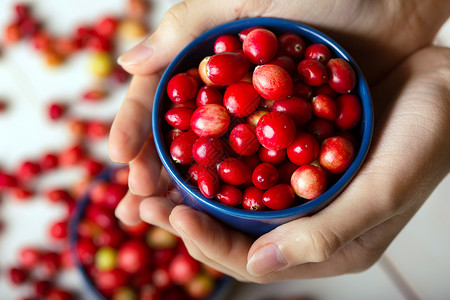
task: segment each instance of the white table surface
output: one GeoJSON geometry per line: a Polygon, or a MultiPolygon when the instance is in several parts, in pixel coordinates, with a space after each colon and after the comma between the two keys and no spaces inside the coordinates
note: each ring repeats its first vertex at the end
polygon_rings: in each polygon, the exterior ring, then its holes
{"type": "MultiPolygon", "coordinates": [[[[450,299],[450,176],[447,176],[412,220],[394,241],[379,262],[365,272],[330,278],[283,282],[264,285],[248,284],[236,284],[227,299],[249,300],[292,295],[303,295],[319,299],[450,299]]],[[[3,169],[12,170],[24,159],[35,159],[45,151],[65,149],[71,143],[66,126],[53,124],[46,119],[45,108],[49,100],[61,98],[69,102],[79,99],[80,92],[89,87],[94,79],[87,70],[87,53],[78,54],[61,67],[54,69],[46,68],[42,60],[27,43],[20,43],[5,50],[0,59],[0,96],[10,100],[10,108],[0,115],[0,165],[3,169]]],[[[4,275],[4,270],[17,261],[17,250],[26,245],[45,245],[49,243],[46,230],[49,224],[63,214],[62,207],[51,205],[37,196],[26,203],[18,203],[4,196],[0,204],[0,219],[6,226],[0,233],[0,299],[16,299],[26,294],[27,288],[13,288],[4,275]]],[[[120,15],[125,1],[119,0],[93,0],[63,1],[36,0],[31,2],[36,14],[45,19],[48,28],[59,35],[71,32],[76,24],[95,21],[98,16],[108,13],[120,15]]],[[[126,86],[117,89],[104,103],[93,105],[78,105],[74,114],[81,116],[94,116],[104,119],[113,118],[126,91],[126,86]]],[[[52,172],[35,182],[39,189],[71,184],[79,174],[79,170],[52,172]]],[[[83,299],[89,299],[89,295],[85,294],[79,273],[66,271],[60,279],[61,284],[80,291],[83,299]]],[[[151,14],[152,26],[156,26],[165,10],[176,1],[154,0],[151,14]]],[[[1,0],[0,5],[0,33],[12,17],[12,0],[1,0]]],[[[450,25],[448,21],[441,31],[436,41],[440,44],[450,46],[450,25]]],[[[104,140],[92,146],[93,150],[99,157],[107,158],[106,144],[104,140]]]]}

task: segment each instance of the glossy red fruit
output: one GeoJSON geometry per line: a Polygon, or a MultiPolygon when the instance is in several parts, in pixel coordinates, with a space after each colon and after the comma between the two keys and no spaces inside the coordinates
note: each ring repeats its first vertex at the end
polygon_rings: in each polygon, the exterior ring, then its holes
{"type": "Polygon", "coordinates": [[[174,103],[172,102],[169,107],[169,109],[177,108],[181,108],[190,109],[193,111],[197,108],[197,105],[195,100],[192,100],[188,101],[180,103],[174,103]]]}
{"type": "Polygon", "coordinates": [[[242,194],[240,189],[233,185],[226,184],[222,184],[219,189],[218,193],[216,195],[217,200],[218,200],[222,203],[229,206],[236,206],[240,204],[242,200],[242,194]]]}
{"type": "Polygon", "coordinates": [[[247,188],[243,191],[242,205],[245,210],[256,211],[260,211],[265,210],[265,206],[263,201],[263,197],[264,191],[261,190],[255,187],[252,186],[247,188]]]}
{"type": "Polygon", "coordinates": [[[222,161],[218,166],[218,174],[221,180],[226,183],[233,185],[240,185],[249,182],[251,178],[252,173],[249,167],[241,160],[233,157],[229,157],[222,161]]]}
{"type": "Polygon", "coordinates": [[[65,220],[61,221],[58,221],[51,224],[49,230],[49,234],[52,239],[57,240],[62,240],[66,238],[67,236],[68,228],[67,230],[68,222],[65,220]]]}
{"type": "Polygon", "coordinates": [[[256,136],[256,131],[254,127],[248,124],[239,124],[233,128],[230,133],[228,141],[229,141],[229,144],[235,153],[239,155],[246,156],[254,154],[257,152],[260,145],[256,136]]]}
{"type": "Polygon", "coordinates": [[[167,93],[169,97],[173,102],[177,103],[181,103],[189,101],[195,99],[198,91],[199,85],[197,79],[193,76],[187,73],[179,73],[171,78],[168,83],[167,88],[167,93]]]}
{"type": "Polygon", "coordinates": [[[188,170],[188,178],[187,178],[190,183],[197,185],[199,175],[204,169],[205,168],[201,165],[197,163],[195,163],[191,165],[188,170]]]}
{"type": "Polygon", "coordinates": [[[259,121],[256,128],[256,134],[259,142],[266,148],[272,150],[279,150],[287,148],[291,144],[295,137],[296,133],[296,129],[294,121],[286,114],[280,112],[271,112],[263,116],[259,121]]]}
{"type": "Polygon", "coordinates": [[[31,180],[38,176],[42,171],[41,167],[40,166],[37,162],[27,160],[27,161],[22,162],[19,166],[17,172],[17,177],[18,179],[26,181],[31,180]]]}
{"type": "Polygon", "coordinates": [[[295,76],[297,71],[296,63],[295,63],[294,59],[289,56],[285,55],[280,55],[282,56],[277,56],[268,63],[271,64],[277,65],[281,67],[287,71],[290,75],[291,76],[295,76]]]}
{"type": "Polygon", "coordinates": [[[314,97],[313,98],[311,102],[312,108],[312,110],[314,115],[320,118],[325,119],[332,121],[335,120],[338,114],[337,106],[334,100],[330,97],[326,95],[318,95],[314,97]]]}
{"type": "Polygon", "coordinates": [[[234,84],[229,85],[226,90],[223,99],[223,103],[230,115],[237,117],[245,117],[249,115],[255,111],[259,104],[261,98],[257,91],[256,91],[251,83],[243,82],[239,82],[234,84]]]}
{"type": "Polygon", "coordinates": [[[288,184],[278,184],[265,191],[263,195],[263,201],[266,207],[276,210],[284,209],[289,207],[293,204],[295,199],[295,195],[292,187],[288,184]]]}
{"type": "Polygon", "coordinates": [[[297,165],[303,165],[308,164],[315,160],[318,156],[320,148],[319,144],[312,134],[302,132],[298,132],[294,140],[286,150],[287,156],[291,162],[297,165]]]}
{"type": "Polygon", "coordinates": [[[192,154],[194,159],[197,163],[206,167],[210,167],[215,165],[221,161],[224,156],[224,152],[222,142],[216,138],[208,136],[204,136],[206,137],[201,137],[196,140],[193,144],[192,149],[192,154]]]}
{"type": "Polygon", "coordinates": [[[117,268],[112,270],[100,272],[94,278],[96,285],[100,292],[107,293],[112,293],[114,290],[126,285],[128,282],[128,275],[122,270],[117,268]]]}
{"type": "Polygon", "coordinates": [[[199,273],[200,269],[200,263],[190,256],[186,254],[177,254],[170,263],[168,269],[170,277],[172,281],[178,284],[187,284],[191,280],[199,273]]]}
{"type": "Polygon", "coordinates": [[[313,88],[313,91],[314,95],[326,95],[334,99],[338,96],[338,93],[332,89],[331,88],[328,84],[323,84],[325,85],[318,86],[313,88]]]}
{"type": "Polygon", "coordinates": [[[354,71],[352,67],[346,60],[339,58],[330,59],[326,65],[328,73],[328,85],[334,90],[339,93],[343,94],[347,94],[352,92],[356,84],[356,76],[354,71]]]}
{"type": "Polygon", "coordinates": [[[264,98],[275,101],[284,99],[292,95],[293,91],[293,82],[291,77],[287,71],[281,67],[277,65],[269,64],[261,65],[256,67],[253,73],[252,79],[254,87],[259,94],[264,98]]]}
{"type": "Polygon", "coordinates": [[[325,192],[327,185],[327,180],[326,175],[322,169],[316,166],[312,165],[305,165],[300,167],[292,174],[291,181],[291,185],[295,193],[300,197],[309,200],[313,199],[319,196],[325,192]]]}
{"type": "Polygon", "coordinates": [[[327,82],[328,77],[327,70],[324,64],[316,60],[304,59],[298,64],[297,69],[298,74],[300,79],[305,83],[311,86],[318,86],[322,85],[327,82]]]}
{"type": "Polygon", "coordinates": [[[267,163],[262,163],[256,167],[253,171],[252,176],[252,182],[256,188],[263,190],[266,190],[270,188],[278,183],[279,175],[278,171],[275,167],[274,165],[267,163]]]}
{"type": "Polygon", "coordinates": [[[230,122],[230,118],[228,113],[225,107],[221,105],[217,104],[208,104],[197,108],[194,112],[191,118],[190,124],[193,131],[200,137],[207,136],[216,137],[220,137],[226,133],[228,129],[230,122]]]}
{"type": "Polygon", "coordinates": [[[19,265],[24,268],[27,269],[31,269],[35,267],[38,263],[39,262],[42,255],[41,251],[39,249],[31,247],[25,247],[20,250],[19,255],[19,265]]]}
{"type": "Polygon", "coordinates": [[[327,63],[330,59],[331,57],[331,53],[328,47],[324,44],[318,43],[314,43],[316,44],[312,44],[307,47],[306,47],[304,55],[305,59],[317,60],[323,63],[327,63]]]}
{"type": "Polygon", "coordinates": [[[313,95],[314,93],[313,87],[310,86],[300,81],[299,81],[295,83],[293,89],[293,95],[296,96],[304,98],[309,100],[313,95]]]}
{"type": "Polygon", "coordinates": [[[203,171],[199,173],[197,182],[200,192],[207,198],[213,198],[217,193],[219,189],[219,177],[217,171],[210,169],[206,168],[205,167],[203,171]]]}
{"type": "Polygon", "coordinates": [[[244,53],[248,60],[254,64],[264,64],[268,62],[274,58],[277,52],[278,48],[278,41],[276,35],[271,31],[267,29],[260,28],[252,30],[248,33],[242,44],[242,48],[244,53]]]}
{"type": "Polygon", "coordinates": [[[91,238],[79,238],[76,247],[77,254],[80,261],[82,265],[86,266],[92,264],[94,261],[95,254],[97,250],[96,246],[91,238]]]}
{"type": "Polygon", "coordinates": [[[117,18],[111,16],[107,16],[102,18],[94,25],[94,29],[97,34],[108,39],[112,39],[115,34],[118,26],[118,22],[117,18]]]}
{"type": "Polygon", "coordinates": [[[20,285],[24,283],[28,278],[28,273],[25,269],[18,267],[11,267],[9,270],[9,278],[12,284],[13,283],[15,285],[20,285]]]}
{"type": "Polygon", "coordinates": [[[61,256],[58,252],[49,251],[44,253],[43,254],[38,267],[40,268],[40,274],[45,278],[51,278],[55,276],[61,269],[61,256]]]}
{"type": "Polygon", "coordinates": [[[355,149],[352,143],[347,139],[341,136],[336,136],[327,139],[322,143],[319,155],[319,162],[321,167],[327,172],[334,174],[338,174],[344,172],[350,166],[354,159],[355,155],[355,149]]]}
{"type": "Polygon", "coordinates": [[[117,248],[125,241],[126,237],[124,232],[118,228],[110,228],[112,229],[107,229],[103,230],[94,237],[94,240],[96,244],[100,247],[110,247],[117,248]]]}
{"type": "Polygon", "coordinates": [[[268,113],[268,111],[264,110],[256,110],[256,111],[249,115],[246,119],[247,123],[253,127],[257,128],[256,127],[256,126],[260,118],[264,115],[268,113]]]}
{"type": "Polygon", "coordinates": [[[209,80],[214,84],[220,86],[224,86],[232,84],[237,82],[246,75],[250,67],[250,64],[246,57],[241,53],[235,52],[222,52],[214,55],[210,57],[206,64],[206,75],[209,80]]]}
{"type": "Polygon", "coordinates": [[[209,86],[205,85],[200,88],[197,94],[196,99],[196,106],[200,106],[208,104],[223,104],[223,96],[217,88],[213,86],[209,86]]]}
{"type": "Polygon", "coordinates": [[[312,120],[308,123],[306,128],[307,132],[314,136],[319,143],[320,144],[321,143],[326,139],[334,135],[335,129],[333,122],[323,119],[317,118],[312,120]]]}
{"type": "Polygon", "coordinates": [[[269,164],[277,165],[283,162],[286,157],[286,151],[285,149],[277,150],[270,150],[264,147],[260,147],[258,151],[258,156],[261,161],[262,162],[271,163],[269,164]]]}
{"type": "Polygon", "coordinates": [[[53,102],[55,103],[50,103],[48,107],[48,114],[49,118],[53,121],[56,121],[61,119],[65,113],[67,109],[65,104],[61,103],[59,103],[53,102]]]}
{"type": "Polygon", "coordinates": [[[86,209],[85,213],[85,217],[91,221],[104,228],[113,228],[116,224],[116,219],[113,212],[109,209],[103,206],[103,205],[96,204],[94,205],[89,205],[86,209]]]}
{"type": "Polygon", "coordinates": [[[33,289],[37,296],[43,297],[47,296],[52,288],[52,284],[50,281],[46,280],[38,280],[33,283],[33,289]]]}
{"type": "Polygon", "coordinates": [[[176,137],[170,146],[170,153],[172,158],[176,163],[183,164],[191,164],[194,160],[192,153],[192,147],[194,143],[198,137],[195,133],[191,131],[181,133],[177,138],[176,137]]]}
{"type": "Polygon", "coordinates": [[[310,120],[312,116],[312,108],[311,103],[304,98],[294,96],[287,99],[281,100],[274,103],[272,107],[272,111],[276,111],[284,113],[292,118],[296,126],[302,126],[306,124],[310,120]]]}
{"type": "Polygon", "coordinates": [[[362,115],[362,105],[360,99],[355,95],[342,95],[336,98],[337,113],[337,117],[334,122],[337,128],[348,130],[355,127],[361,119],[362,115]]]}
{"type": "Polygon", "coordinates": [[[281,34],[278,38],[278,55],[286,55],[298,61],[303,57],[305,49],[305,43],[302,37],[294,33],[288,33],[281,34]]]}
{"type": "Polygon", "coordinates": [[[262,29],[265,27],[259,26],[252,26],[254,27],[250,27],[246,28],[239,32],[238,36],[240,40],[241,41],[243,42],[247,36],[252,30],[257,29],[262,29]]]}
{"type": "Polygon", "coordinates": [[[117,256],[117,266],[124,271],[130,274],[136,274],[142,271],[146,270],[150,263],[150,255],[149,250],[144,241],[134,239],[136,240],[130,240],[126,242],[118,249],[117,256]]]}
{"type": "Polygon", "coordinates": [[[221,35],[215,40],[214,45],[214,53],[230,52],[240,50],[242,46],[241,42],[237,36],[231,35],[221,35]]]}
{"type": "Polygon", "coordinates": [[[188,130],[190,127],[190,119],[193,113],[193,109],[183,108],[172,108],[167,111],[165,115],[165,120],[166,120],[168,124],[177,129],[182,130],[188,130]]]}

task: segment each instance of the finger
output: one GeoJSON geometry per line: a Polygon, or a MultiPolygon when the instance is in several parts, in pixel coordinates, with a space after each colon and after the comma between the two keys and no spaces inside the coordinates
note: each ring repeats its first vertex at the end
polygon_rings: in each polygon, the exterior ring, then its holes
{"type": "Polygon", "coordinates": [[[116,208],[115,213],[116,216],[119,220],[127,225],[135,225],[141,222],[141,219],[139,213],[139,206],[141,202],[144,198],[136,195],[128,191],[122,200],[121,200],[116,208]]]}
{"type": "Polygon", "coordinates": [[[109,140],[109,154],[112,160],[121,163],[127,163],[132,160],[136,156],[147,139],[151,132],[151,114],[154,94],[159,80],[159,76],[155,75],[149,76],[134,76],[130,84],[129,89],[125,98],[112,125],[109,140]]]}
{"type": "Polygon", "coordinates": [[[149,197],[145,199],[141,202],[139,206],[139,210],[140,218],[144,221],[148,223],[162,228],[176,235],[179,235],[177,231],[173,229],[173,228],[169,221],[169,217],[171,213],[175,206],[176,205],[165,197],[157,196],[155,197],[149,197]]]}
{"type": "Polygon", "coordinates": [[[251,14],[255,16],[263,13],[270,3],[260,1],[258,6],[252,5],[252,7],[244,2],[235,0],[229,1],[209,0],[211,1],[193,0],[188,0],[173,6],[166,12],[154,33],[127,52],[118,58],[118,62],[124,69],[133,74],[150,74],[165,67],[172,61],[176,54],[195,38],[208,29],[231,20],[247,15],[251,14]]]}

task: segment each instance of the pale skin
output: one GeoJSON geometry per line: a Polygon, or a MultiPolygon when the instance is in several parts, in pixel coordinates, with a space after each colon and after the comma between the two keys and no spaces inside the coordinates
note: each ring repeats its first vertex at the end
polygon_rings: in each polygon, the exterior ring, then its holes
{"type": "Polygon", "coordinates": [[[450,50],[430,45],[437,31],[450,15],[450,1],[442,0],[416,1],[412,0],[358,1],[354,0],[332,1],[210,1],[192,0],[174,6],[167,12],[158,28],[145,40],[122,56],[119,61],[126,70],[134,75],[129,90],[112,126],[109,145],[112,160],[130,165],[129,185],[131,190],[118,206],[116,214],[123,222],[131,224],[143,221],[160,226],[180,236],[193,257],[239,280],[261,283],[292,279],[323,277],[365,270],[376,262],[395,237],[413,216],[450,169],[450,62],[450,50]],[[169,193],[170,199],[162,196],[170,185],[154,148],[150,119],[154,94],[162,70],[189,41],[208,29],[234,19],[257,16],[281,17],[303,22],[324,31],[344,46],[356,60],[366,76],[372,91],[376,121],[372,146],[364,165],[351,183],[333,203],[315,215],[291,221],[256,239],[229,228],[205,214],[178,203],[179,195],[175,192],[169,193]]]}

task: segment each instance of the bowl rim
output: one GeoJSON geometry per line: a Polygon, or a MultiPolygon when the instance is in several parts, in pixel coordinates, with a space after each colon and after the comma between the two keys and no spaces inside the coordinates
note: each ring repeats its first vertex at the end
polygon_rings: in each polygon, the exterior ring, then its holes
{"type": "Polygon", "coordinates": [[[335,41],[325,34],[305,24],[285,19],[269,17],[258,17],[235,20],[218,26],[205,32],[193,40],[177,55],[164,71],[157,88],[154,99],[152,115],[152,129],[156,149],[163,165],[172,179],[180,187],[204,206],[226,215],[238,217],[243,219],[266,220],[284,218],[296,215],[305,215],[317,208],[326,205],[331,197],[336,197],[350,182],[363,164],[369,149],[373,132],[373,107],[369,87],[365,78],[355,60],[335,41]],[[357,79],[355,90],[361,99],[363,110],[361,143],[354,160],[350,166],[340,177],[337,181],[318,197],[301,204],[283,210],[253,211],[227,206],[217,201],[205,197],[188,183],[183,178],[177,170],[170,157],[164,150],[164,140],[160,124],[161,119],[158,115],[162,100],[165,96],[167,83],[180,62],[188,55],[190,51],[213,36],[224,34],[233,30],[237,32],[247,27],[260,26],[271,28],[291,26],[303,37],[320,41],[332,49],[335,55],[348,61],[354,69],[357,79]]]}

